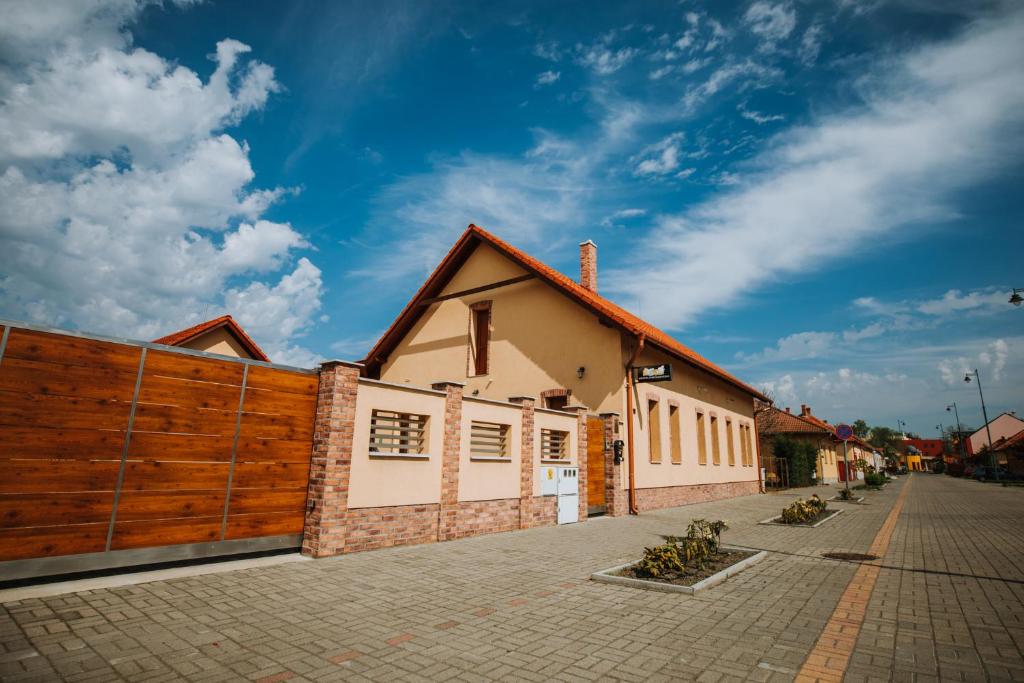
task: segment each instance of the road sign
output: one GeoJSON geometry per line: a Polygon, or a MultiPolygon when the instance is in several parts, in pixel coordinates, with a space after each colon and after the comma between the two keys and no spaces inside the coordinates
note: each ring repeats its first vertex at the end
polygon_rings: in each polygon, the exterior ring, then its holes
{"type": "Polygon", "coordinates": [[[853,428],[849,425],[845,424],[841,424],[836,426],[836,433],[839,438],[844,441],[848,441],[850,439],[854,436],[854,432],[853,428]]]}

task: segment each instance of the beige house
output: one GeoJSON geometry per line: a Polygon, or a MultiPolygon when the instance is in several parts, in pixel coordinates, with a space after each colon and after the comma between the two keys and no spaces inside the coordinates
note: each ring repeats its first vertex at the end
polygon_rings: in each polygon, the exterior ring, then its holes
{"type": "Polygon", "coordinates": [[[230,315],[225,315],[153,340],[153,343],[162,344],[238,358],[244,358],[269,362],[269,358],[230,315]]]}
{"type": "MultiPolygon", "coordinates": [[[[1004,439],[1010,439],[1024,429],[1024,421],[1017,417],[1014,413],[1004,412],[988,423],[988,429],[984,426],[972,433],[968,438],[968,452],[974,455],[980,454],[984,450],[988,450],[990,433],[994,448],[1004,439]]],[[[999,463],[1006,464],[1001,459],[999,463]]]]}
{"type": "Polygon", "coordinates": [[[654,327],[597,294],[597,247],[592,241],[580,244],[581,276],[578,283],[474,225],[469,227],[363,361],[366,377],[394,384],[428,386],[441,380],[463,382],[466,398],[502,400],[517,396],[533,396],[541,407],[556,410],[575,405],[585,407],[588,414],[587,502],[589,511],[621,514],[628,508],[640,510],[758,492],[760,488],[753,400],[768,400],[754,389],[654,327]]]}

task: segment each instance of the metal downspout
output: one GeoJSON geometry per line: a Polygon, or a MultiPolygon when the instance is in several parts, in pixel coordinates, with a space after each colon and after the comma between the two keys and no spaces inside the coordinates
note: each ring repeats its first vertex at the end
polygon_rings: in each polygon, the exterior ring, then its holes
{"type": "Polygon", "coordinates": [[[634,437],[634,405],[633,396],[634,390],[633,365],[645,345],[645,335],[641,334],[637,338],[637,346],[626,365],[627,403],[626,411],[627,415],[628,469],[628,506],[630,514],[639,514],[636,503],[635,480],[634,437]]]}

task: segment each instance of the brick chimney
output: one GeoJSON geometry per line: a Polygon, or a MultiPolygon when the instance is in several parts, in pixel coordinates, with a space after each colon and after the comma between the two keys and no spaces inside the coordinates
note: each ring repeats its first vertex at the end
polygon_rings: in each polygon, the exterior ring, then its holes
{"type": "Polygon", "coordinates": [[[580,283],[583,287],[596,293],[597,291],[597,246],[592,240],[588,240],[580,244],[580,283]]]}
{"type": "Polygon", "coordinates": [[[801,416],[806,416],[804,417],[811,415],[811,410],[809,406],[805,404],[801,404],[801,416]]]}
{"type": "Polygon", "coordinates": [[[791,413],[791,409],[790,407],[786,407],[785,410],[786,413],[791,413]]]}

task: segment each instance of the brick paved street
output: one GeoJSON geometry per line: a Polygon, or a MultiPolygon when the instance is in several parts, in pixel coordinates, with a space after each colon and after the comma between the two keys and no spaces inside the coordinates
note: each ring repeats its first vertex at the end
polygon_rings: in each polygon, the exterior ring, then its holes
{"type": "Polygon", "coordinates": [[[821,558],[828,551],[867,552],[903,487],[910,486],[873,588],[846,680],[1024,680],[1024,491],[924,474],[903,478],[880,493],[868,493],[866,506],[833,504],[847,511],[817,530],[755,525],[797,496],[793,493],[751,497],[646,513],[638,518],[601,519],[570,527],[547,528],[268,567],[6,603],[0,610],[0,676],[5,680],[389,680],[791,680],[803,666],[859,565],[821,558]],[[652,592],[590,582],[589,573],[632,559],[663,534],[681,534],[690,518],[722,518],[731,523],[725,541],[772,551],[763,562],[698,597],[652,592]]]}

